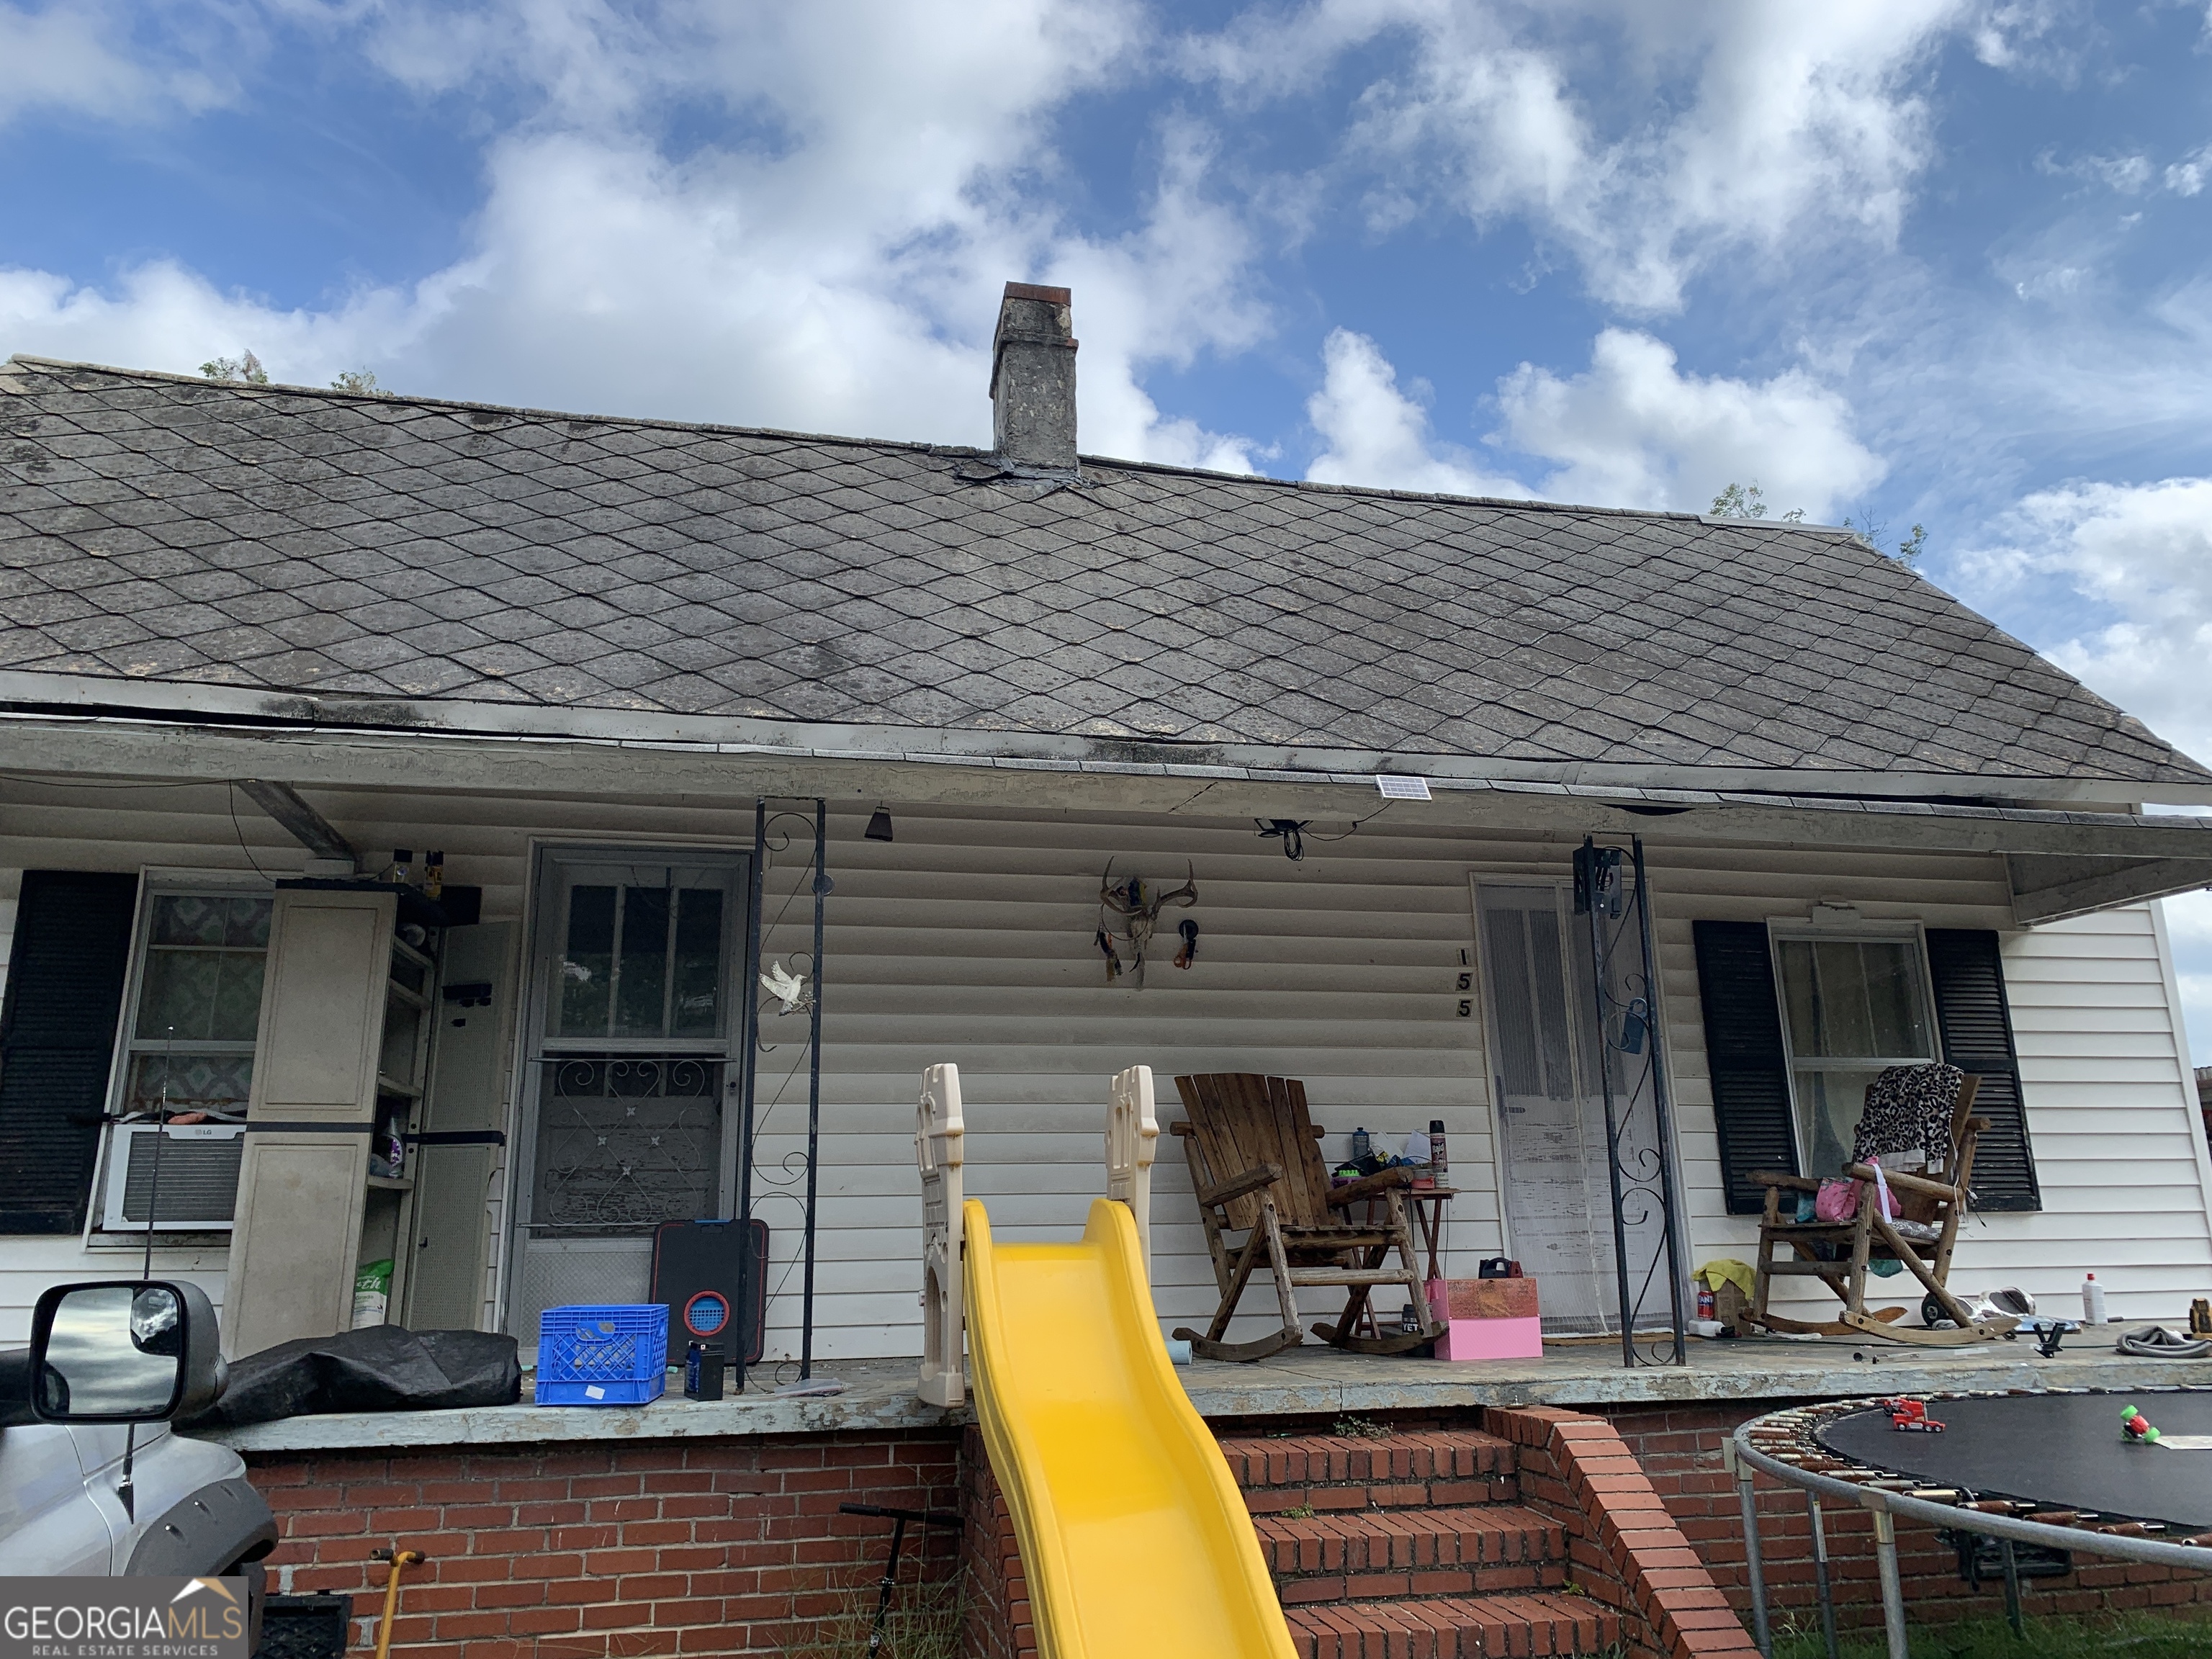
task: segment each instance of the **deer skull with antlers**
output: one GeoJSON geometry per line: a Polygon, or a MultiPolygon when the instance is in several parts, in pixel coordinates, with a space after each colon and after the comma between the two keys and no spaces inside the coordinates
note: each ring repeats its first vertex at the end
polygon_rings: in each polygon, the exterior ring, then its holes
{"type": "Polygon", "coordinates": [[[1146,956],[1161,911],[1169,905],[1187,908],[1196,904],[1198,894],[1193,866],[1188,864],[1186,884],[1168,890],[1148,890],[1140,878],[1133,877],[1118,883],[1113,877],[1110,859],[1100,886],[1100,921],[1096,941],[1106,961],[1108,983],[1112,983],[1125,972],[1109,921],[1109,915],[1121,919],[1132,958],[1127,969],[1135,988],[1142,988],[1146,956]]]}

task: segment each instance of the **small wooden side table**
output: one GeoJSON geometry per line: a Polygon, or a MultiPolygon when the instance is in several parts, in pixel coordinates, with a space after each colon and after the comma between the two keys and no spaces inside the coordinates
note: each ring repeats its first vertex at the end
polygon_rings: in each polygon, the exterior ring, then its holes
{"type": "MultiPolygon", "coordinates": [[[[1447,1206],[1460,1190],[1450,1186],[1401,1188],[1399,1196],[1407,1202],[1417,1254],[1425,1251],[1427,1270],[1423,1279],[1425,1283],[1442,1278],[1441,1256],[1443,1249],[1447,1206]]],[[[1362,1224],[1380,1224],[1384,1199],[1376,1198],[1362,1201],[1362,1224]]],[[[1378,1334],[1372,1297],[1363,1307],[1361,1320],[1363,1334],[1378,1334]]]]}
{"type": "Polygon", "coordinates": [[[1442,1279],[1440,1259],[1443,1246],[1447,1206],[1458,1193],[1458,1188],[1440,1185],[1428,1188],[1416,1187],[1406,1188],[1401,1195],[1408,1201],[1417,1247],[1425,1250],[1427,1268],[1424,1282],[1442,1279]]]}

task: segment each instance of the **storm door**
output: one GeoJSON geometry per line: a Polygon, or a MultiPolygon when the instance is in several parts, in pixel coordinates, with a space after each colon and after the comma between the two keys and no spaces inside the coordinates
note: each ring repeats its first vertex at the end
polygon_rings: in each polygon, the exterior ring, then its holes
{"type": "Polygon", "coordinates": [[[741,966],[747,884],[745,854],[554,849],[543,854],[538,881],[524,1121],[514,1194],[517,1210],[507,1327],[527,1346],[535,1342],[539,1314],[549,1306],[647,1301],[653,1231],[662,1221],[728,1217],[734,1205],[741,966]]]}
{"type": "MultiPolygon", "coordinates": [[[[1611,1189],[1599,1065],[1612,1062],[1618,1112],[1630,1126],[1621,1149],[1625,1161],[1657,1166],[1648,1101],[1638,1095],[1635,1114],[1626,1112],[1630,1085],[1618,1056],[1598,1043],[1588,918],[1573,915],[1571,890],[1563,884],[1508,884],[1478,883],[1476,899],[1509,1252],[1539,1281],[1539,1299],[1546,1333],[1562,1335],[1617,1333],[1620,1322],[1611,1189]]],[[[1627,1255],[1636,1276],[1663,1255],[1663,1219],[1656,1208],[1632,1197],[1627,1255]]],[[[1666,1305],[1662,1277],[1658,1305],[1666,1305]]]]}

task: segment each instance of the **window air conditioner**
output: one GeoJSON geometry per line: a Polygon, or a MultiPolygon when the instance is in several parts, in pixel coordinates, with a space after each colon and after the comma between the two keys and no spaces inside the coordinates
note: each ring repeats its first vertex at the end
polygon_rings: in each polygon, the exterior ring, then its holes
{"type": "Polygon", "coordinates": [[[234,1123],[171,1124],[162,1135],[155,1123],[133,1123],[116,1125],[109,1157],[101,1226],[106,1231],[143,1231],[150,1219],[157,1227],[181,1231],[229,1231],[232,1225],[246,1126],[234,1123]],[[158,1192],[155,1182],[158,1145],[158,1192]]]}

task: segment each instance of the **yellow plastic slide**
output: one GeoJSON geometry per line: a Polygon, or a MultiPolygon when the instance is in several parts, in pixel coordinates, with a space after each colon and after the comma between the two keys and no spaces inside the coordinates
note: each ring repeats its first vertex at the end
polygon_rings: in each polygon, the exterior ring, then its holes
{"type": "Polygon", "coordinates": [[[964,1205],[966,1317],[975,1406],[993,1468],[1008,1503],[1025,1572],[1040,1659],[1290,1659],[1295,1652],[1247,1511],[1217,1444],[1176,1376],[1156,1322],[1130,1212],[1120,1203],[1097,1199],[1079,1243],[994,1247],[985,1206],[972,1199],[964,1205]]]}

